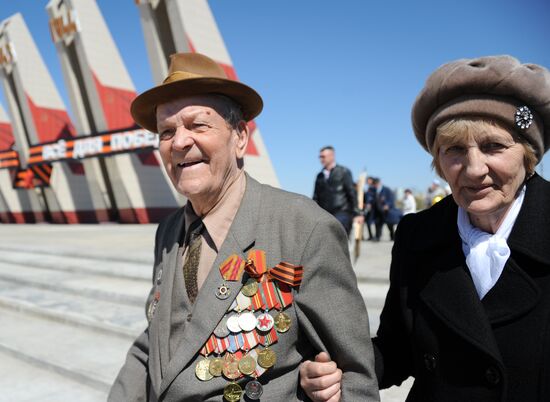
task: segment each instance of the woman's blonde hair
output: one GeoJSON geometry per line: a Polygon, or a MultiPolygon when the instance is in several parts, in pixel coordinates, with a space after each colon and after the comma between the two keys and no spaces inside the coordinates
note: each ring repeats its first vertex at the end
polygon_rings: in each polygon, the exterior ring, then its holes
{"type": "Polygon", "coordinates": [[[474,132],[492,127],[498,127],[506,130],[511,134],[515,142],[523,145],[524,151],[524,162],[527,178],[534,173],[537,162],[537,158],[533,146],[524,138],[497,121],[485,118],[456,118],[447,121],[437,127],[435,140],[431,152],[433,158],[432,163],[432,167],[440,177],[445,178],[442,172],[439,161],[439,151],[442,146],[450,146],[458,144],[462,141],[464,134],[471,136],[474,132]]]}

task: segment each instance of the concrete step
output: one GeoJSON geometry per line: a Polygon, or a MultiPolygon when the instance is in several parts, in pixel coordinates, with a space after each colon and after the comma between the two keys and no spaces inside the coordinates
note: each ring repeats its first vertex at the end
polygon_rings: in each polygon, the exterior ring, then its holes
{"type": "Polygon", "coordinates": [[[152,264],[153,254],[154,238],[157,225],[124,225],[110,224],[88,225],[62,225],[40,224],[29,225],[3,224],[0,227],[0,249],[7,250],[29,252],[36,252],[79,257],[93,257],[104,260],[142,262],[152,264]]]}
{"type": "MultiPolygon", "coordinates": [[[[89,386],[104,393],[109,389],[125,359],[127,351],[133,341],[111,335],[98,333],[87,329],[37,316],[29,316],[5,307],[0,307],[0,322],[2,322],[2,331],[0,331],[0,353],[9,355],[22,361],[26,362],[39,369],[44,369],[52,373],[56,373],[72,381],[89,386]]],[[[33,388],[33,382],[29,381],[28,386],[33,388]]],[[[74,398],[60,400],[80,400],[74,398]]]]}
{"type": "Polygon", "coordinates": [[[9,282],[25,286],[51,290],[102,300],[107,300],[137,306],[143,306],[152,284],[150,280],[125,278],[77,272],[68,273],[55,269],[34,266],[18,265],[0,261],[0,279],[9,282]]]}
{"type": "Polygon", "coordinates": [[[83,328],[101,333],[119,336],[125,339],[134,339],[146,326],[144,306],[132,306],[108,300],[94,299],[73,294],[23,285],[0,279],[0,306],[9,310],[23,312],[41,318],[56,322],[83,328]]]}
{"type": "Polygon", "coordinates": [[[152,270],[153,264],[146,261],[116,260],[111,260],[100,258],[95,255],[84,255],[76,256],[68,250],[59,253],[55,253],[50,250],[43,250],[39,248],[34,248],[27,251],[23,246],[18,249],[11,247],[6,247],[2,245],[0,248],[0,261],[6,263],[17,265],[30,266],[44,268],[66,272],[71,272],[97,274],[117,278],[125,278],[139,280],[151,280],[152,270]]]}
{"type": "Polygon", "coordinates": [[[0,402],[33,402],[37,401],[44,402],[76,401],[81,402],[104,402],[107,397],[107,392],[95,389],[72,379],[47,369],[36,366],[30,362],[25,361],[15,357],[10,353],[0,353],[0,388],[2,391],[0,394],[0,402]]]}

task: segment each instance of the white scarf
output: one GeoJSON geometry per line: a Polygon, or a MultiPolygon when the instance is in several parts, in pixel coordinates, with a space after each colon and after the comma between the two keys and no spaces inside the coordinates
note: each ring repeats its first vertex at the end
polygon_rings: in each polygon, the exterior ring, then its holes
{"type": "Polygon", "coordinates": [[[510,255],[510,250],[507,243],[507,240],[521,208],[524,199],[525,191],[525,185],[522,189],[514,201],[504,220],[494,235],[483,231],[472,225],[466,211],[459,206],[457,222],[460,236],[462,240],[462,246],[463,252],[466,257],[466,262],[472,277],[475,287],[480,299],[482,299],[497,282],[510,255]]]}

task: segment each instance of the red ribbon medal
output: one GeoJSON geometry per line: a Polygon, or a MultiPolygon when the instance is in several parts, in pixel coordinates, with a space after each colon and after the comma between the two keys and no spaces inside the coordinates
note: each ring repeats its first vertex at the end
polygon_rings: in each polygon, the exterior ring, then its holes
{"type": "Polygon", "coordinates": [[[241,278],[244,268],[244,260],[236,254],[233,254],[226,259],[220,266],[220,272],[223,278],[228,281],[237,281],[241,278]]]}

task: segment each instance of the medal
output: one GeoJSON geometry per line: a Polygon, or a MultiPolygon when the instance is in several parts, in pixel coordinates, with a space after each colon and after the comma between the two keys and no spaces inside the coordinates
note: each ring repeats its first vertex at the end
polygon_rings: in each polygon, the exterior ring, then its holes
{"type": "Polygon", "coordinates": [[[225,386],[224,391],[224,398],[229,402],[236,402],[240,401],[243,391],[240,385],[235,382],[232,382],[225,386]]]}
{"type": "Polygon", "coordinates": [[[250,312],[246,312],[238,316],[238,324],[240,328],[244,331],[249,331],[253,330],[256,326],[257,324],[257,320],[254,314],[250,312]]]}
{"type": "Polygon", "coordinates": [[[198,379],[202,381],[208,381],[212,379],[214,377],[210,374],[209,369],[210,361],[207,357],[198,362],[195,368],[195,373],[198,379]]]}
{"type": "Polygon", "coordinates": [[[253,374],[256,368],[256,362],[253,356],[247,354],[239,361],[238,366],[240,372],[245,375],[249,375],[253,374]]]}
{"type": "Polygon", "coordinates": [[[241,328],[239,325],[239,316],[237,315],[231,315],[227,320],[226,324],[229,331],[236,333],[241,332],[241,328]]]}
{"type": "Polygon", "coordinates": [[[162,267],[161,267],[158,272],[156,280],[157,281],[157,285],[160,285],[161,284],[161,280],[163,271],[162,267]]]}
{"type": "Polygon", "coordinates": [[[268,347],[256,353],[258,353],[257,361],[260,366],[267,369],[274,366],[276,362],[277,358],[276,354],[273,350],[268,347]]]}
{"type": "Polygon", "coordinates": [[[219,338],[224,338],[230,334],[230,332],[227,326],[227,322],[228,320],[226,316],[223,317],[223,318],[218,324],[214,331],[214,335],[219,338]]]}
{"type": "Polygon", "coordinates": [[[246,296],[250,297],[254,296],[257,292],[258,290],[258,284],[256,280],[252,278],[249,278],[246,283],[241,290],[242,294],[246,296]]]}
{"type": "Polygon", "coordinates": [[[221,300],[224,300],[228,298],[231,292],[230,290],[225,283],[223,283],[217,288],[216,293],[216,297],[221,300]]]}
{"type": "Polygon", "coordinates": [[[258,330],[266,332],[271,330],[272,329],[274,324],[274,320],[272,316],[268,313],[266,312],[267,313],[263,313],[257,317],[257,323],[256,327],[258,330]]]}
{"type": "Polygon", "coordinates": [[[149,305],[147,312],[147,317],[149,322],[152,320],[158,304],[158,299],[155,298],[149,305]]]}
{"type": "Polygon", "coordinates": [[[274,325],[278,333],[284,333],[286,332],[290,329],[291,325],[291,319],[288,314],[285,313],[281,311],[274,317],[274,325]]]}
{"type": "Polygon", "coordinates": [[[247,383],[245,387],[245,393],[248,398],[252,400],[258,400],[261,396],[263,393],[263,386],[256,380],[252,380],[247,383]]]}
{"type": "Polygon", "coordinates": [[[239,378],[241,374],[239,370],[239,362],[236,358],[235,356],[230,354],[226,356],[223,367],[222,371],[224,376],[229,379],[232,380],[239,378]]]}
{"type": "Polygon", "coordinates": [[[211,359],[209,365],[209,373],[214,377],[218,377],[222,375],[223,371],[224,364],[224,360],[220,357],[216,357],[216,358],[211,359]]]}

